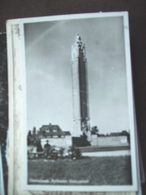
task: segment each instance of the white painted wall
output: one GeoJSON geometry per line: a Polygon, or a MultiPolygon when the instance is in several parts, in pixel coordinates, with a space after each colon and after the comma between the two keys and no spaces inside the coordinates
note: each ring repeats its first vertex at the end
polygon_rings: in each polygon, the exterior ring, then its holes
{"type": "Polygon", "coordinates": [[[109,147],[107,146],[126,146],[130,145],[128,143],[127,136],[118,136],[102,137],[98,137],[95,135],[91,135],[91,145],[103,147],[102,146],[104,147],[105,146],[109,147]]]}
{"type": "Polygon", "coordinates": [[[41,142],[43,148],[44,146],[45,145],[47,140],[48,140],[50,145],[52,146],[61,147],[67,148],[72,145],[72,140],[71,136],[65,136],[67,137],[63,137],[57,138],[59,137],[47,138],[43,138],[42,137],[41,142]]]}

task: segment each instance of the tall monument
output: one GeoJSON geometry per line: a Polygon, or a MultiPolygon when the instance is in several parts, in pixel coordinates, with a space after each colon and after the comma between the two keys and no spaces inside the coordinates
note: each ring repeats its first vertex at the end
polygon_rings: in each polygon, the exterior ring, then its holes
{"type": "Polygon", "coordinates": [[[87,134],[89,129],[89,117],[88,98],[88,91],[87,72],[87,61],[86,56],[85,45],[82,41],[80,36],[78,35],[76,35],[75,41],[73,45],[72,46],[72,68],[73,96],[73,117],[74,123],[73,132],[73,136],[78,137],[79,137],[84,134],[88,135],[87,134]]]}

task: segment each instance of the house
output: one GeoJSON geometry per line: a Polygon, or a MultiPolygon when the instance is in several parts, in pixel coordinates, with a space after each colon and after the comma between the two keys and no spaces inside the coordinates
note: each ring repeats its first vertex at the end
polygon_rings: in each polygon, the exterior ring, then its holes
{"type": "Polygon", "coordinates": [[[63,131],[60,127],[59,125],[55,125],[50,123],[47,125],[41,125],[43,126],[39,129],[38,134],[40,138],[42,146],[43,148],[46,142],[47,141],[48,141],[50,145],[57,147],[60,147],[67,148],[71,146],[72,146],[72,137],[70,131],[63,131]]]}

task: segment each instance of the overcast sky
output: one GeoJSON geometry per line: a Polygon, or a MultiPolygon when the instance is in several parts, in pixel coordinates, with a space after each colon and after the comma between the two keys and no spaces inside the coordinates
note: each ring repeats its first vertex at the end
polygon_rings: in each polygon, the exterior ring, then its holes
{"type": "Polygon", "coordinates": [[[28,129],[32,129],[33,125],[38,128],[42,125],[51,123],[53,124],[57,124],[64,130],[73,132],[73,119],[72,96],[72,79],[71,70],[72,66],[71,57],[71,47],[75,40],[76,34],[80,34],[82,40],[85,44],[86,48],[88,74],[89,102],[89,108],[90,122],[91,126],[97,125],[101,133],[107,133],[113,131],[119,131],[129,129],[128,110],[126,79],[126,73],[124,49],[124,43],[123,22],[122,17],[105,17],[107,18],[84,19],[35,23],[26,24],[25,27],[26,63],[27,71],[27,102],[28,124],[28,129]]]}

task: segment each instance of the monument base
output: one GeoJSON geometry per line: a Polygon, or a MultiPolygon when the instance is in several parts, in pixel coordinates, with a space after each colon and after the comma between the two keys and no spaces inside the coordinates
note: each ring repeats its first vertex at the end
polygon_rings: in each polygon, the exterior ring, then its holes
{"type": "Polygon", "coordinates": [[[74,147],[83,147],[90,146],[91,145],[89,141],[87,140],[86,136],[82,136],[78,137],[72,137],[72,143],[74,147]]]}

